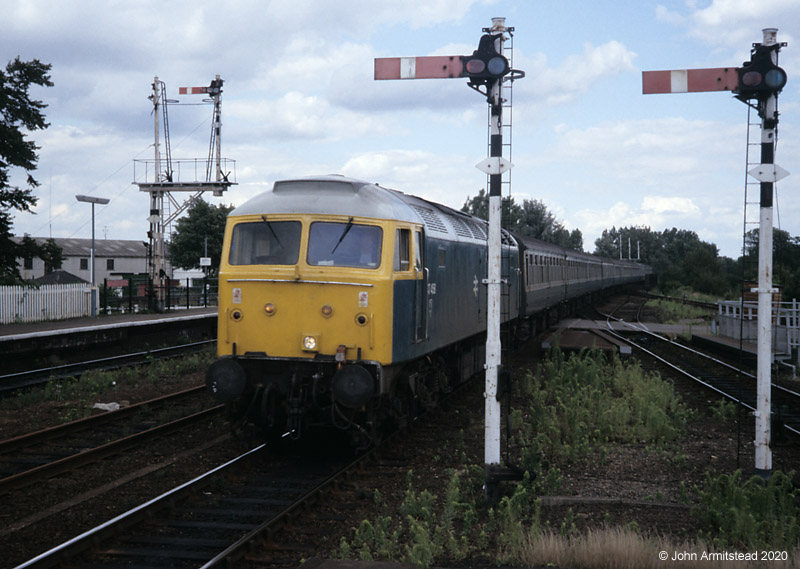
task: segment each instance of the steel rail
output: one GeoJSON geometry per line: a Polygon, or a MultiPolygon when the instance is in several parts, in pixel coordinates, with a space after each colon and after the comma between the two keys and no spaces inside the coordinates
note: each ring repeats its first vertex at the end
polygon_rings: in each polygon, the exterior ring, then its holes
{"type": "Polygon", "coordinates": [[[98,461],[110,455],[114,454],[138,444],[150,438],[171,432],[193,422],[220,412],[224,409],[224,405],[219,405],[152,428],[102,445],[19,473],[0,480],[0,495],[26,486],[42,478],[48,478],[67,471],[72,470],[89,463],[98,461]]]}
{"type": "Polygon", "coordinates": [[[0,375],[0,395],[22,388],[48,382],[52,380],[78,376],[89,371],[98,370],[109,370],[149,363],[152,358],[159,359],[166,359],[179,356],[185,353],[195,351],[211,343],[215,343],[216,339],[168,347],[97,359],[51,367],[0,375]]]}
{"type": "Polygon", "coordinates": [[[83,430],[96,427],[115,422],[122,418],[135,414],[147,407],[163,405],[194,394],[198,394],[205,390],[205,386],[198,386],[124,407],[116,411],[111,411],[65,423],[9,439],[0,442],[0,457],[12,451],[42,443],[44,441],[53,439],[83,430]]]}
{"type": "Polygon", "coordinates": [[[93,546],[97,541],[115,533],[119,529],[130,523],[137,517],[166,506],[173,500],[208,478],[234,465],[243,459],[263,449],[266,445],[262,444],[239,456],[187,482],[140,505],[37,556],[14,568],[15,569],[27,569],[33,567],[51,567],[58,566],[65,557],[73,556],[93,546]]]}
{"type": "MultiPolygon", "coordinates": [[[[735,396],[682,369],[666,359],[616,332],[611,325],[611,319],[619,321],[639,333],[643,333],[665,342],[685,349],[692,353],[724,366],[732,370],[752,377],[752,375],[717,359],[672,341],[648,330],[627,322],[617,319],[611,315],[606,314],[609,333],[620,339],[625,340],[633,346],[688,378],[694,381],[751,411],[755,412],[756,408],[735,396]]],[[[784,423],[784,428],[800,436],[800,430],[784,423]]],[[[798,395],[789,390],[785,390],[791,394],[798,395]]]]}

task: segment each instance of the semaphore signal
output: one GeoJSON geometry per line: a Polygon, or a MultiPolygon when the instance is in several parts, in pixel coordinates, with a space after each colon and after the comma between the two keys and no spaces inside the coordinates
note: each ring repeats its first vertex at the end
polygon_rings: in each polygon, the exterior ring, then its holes
{"type": "Polygon", "coordinates": [[[376,58],[374,76],[376,80],[467,78],[469,87],[486,96],[490,108],[489,157],[475,165],[489,177],[489,223],[487,279],[482,281],[487,287],[487,318],[485,410],[485,467],[487,496],[492,500],[499,481],[508,478],[508,473],[500,467],[500,404],[497,397],[501,365],[500,323],[501,319],[501,287],[504,283],[501,273],[501,192],[503,174],[513,166],[502,155],[503,146],[502,137],[503,81],[524,78],[524,72],[512,69],[508,60],[503,54],[503,44],[507,33],[512,34],[515,28],[505,27],[505,18],[492,18],[492,28],[485,28],[477,49],[469,55],[376,58]]]}
{"type": "Polygon", "coordinates": [[[740,67],[659,71],[644,71],[642,77],[643,94],[730,91],[741,101],[756,109],[762,121],[761,163],[747,173],[760,181],[759,258],[759,271],[758,287],[751,292],[758,292],[758,327],[757,400],[755,446],[755,470],[767,478],[772,469],[771,440],[771,376],[772,346],[771,323],[773,286],[772,281],[773,201],[774,183],[789,174],[774,163],[775,135],[778,123],[777,97],[787,82],[787,74],[777,64],[778,53],[785,44],[776,42],[777,28],[763,29],[763,42],[753,44],[751,59],[740,67]]]}

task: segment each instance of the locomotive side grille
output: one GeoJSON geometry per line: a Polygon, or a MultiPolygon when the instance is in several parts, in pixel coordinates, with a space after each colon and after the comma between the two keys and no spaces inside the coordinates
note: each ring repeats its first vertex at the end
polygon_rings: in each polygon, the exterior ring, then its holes
{"type": "Polygon", "coordinates": [[[465,223],[470,228],[475,239],[483,240],[487,240],[487,236],[484,230],[481,225],[471,220],[467,220],[465,223]]]}
{"type": "Polygon", "coordinates": [[[464,221],[452,215],[448,215],[448,219],[453,226],[456,232],[459,236],[469,238],[473,238],[473,234],[467,226],[464,221]]]}
{"type": "Polygon", "coordinates": [[[431,209],[412,204],[412,206],[422,218],[426,226],[429,230],[444,233],[448,233],[447,228],[439,216],[431,209]]]}

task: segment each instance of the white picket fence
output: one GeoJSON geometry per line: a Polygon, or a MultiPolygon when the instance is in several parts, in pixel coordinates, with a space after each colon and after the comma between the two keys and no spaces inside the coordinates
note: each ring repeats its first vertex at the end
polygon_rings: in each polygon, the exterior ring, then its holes
{"type": "Polygon", "coordinates": [[[89,316],[91,312],[90,299],[90,286],[85,284],[62,284],[60,285],[43,285],[39,287],[0,286],[0,324],[23,323],[65,319],[74,317],[89,316]]]}

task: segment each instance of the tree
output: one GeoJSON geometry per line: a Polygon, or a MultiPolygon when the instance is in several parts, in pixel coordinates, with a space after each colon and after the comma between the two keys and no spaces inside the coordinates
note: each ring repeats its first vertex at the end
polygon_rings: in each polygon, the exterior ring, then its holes
{"type": "Polygon", "coordinates": [[[64,260],[63,252],[62,248],[57,245],[54,239],[50,238],[43,245],[39,246],[39,251],[38,255],[43,261],[45,266],[44,273],[48,274],[61,268],[64,260]]]}
{"type": "Polygon", "coordinates": [[[652,266],[658,276],[659,286],[662,290],[668,291],[687,286],[697,291],[724,296],[731,288],[732,284],[729,277],[730,263],[724,263],[719,256],[716,245],[701,241],[698,235],[692,231],[674,228],[656,232],[648,227],[626,227],[618,229],[614,227],[610,230],[604,230],[600,238],[595,241],[595,254],[607,257],[619,258],[621,249],[623,258],[641,258],[641,262],[652,266]]]}
{"type": "Polygon", "coordinates": [[[28,91],[32,85],[53,86],[48,73],[52,66],[35,59],[29,62],[22,62],[18,57],[7,65],[5,71],[0,71],[0,152],[0,281],[7,282],[18,281],[20,277],[15,260],[19,255],[19,247],[12,239],[12,210],[29,211],[39,200],[31,193],[39,184],[31,174],[36,168],[38,160],[37,147],[33,141],[27,140],[25,132],[43,129],[49,126],[42,111],[47,106],[40,101],[30,99],[28,91]],[[13,167],[21,168],[27,172],[27,189],[10,185],[9,169],[13,167]]]}
{"type": "MultiPolygon", "coordinates": [[[[540,200],[524,200],[521,206],[516,204],[512,196],[504,196],[501,201],[501,210],[502,226],[506,229],[517,234],[538,239],[565,247],[581,251],[583,250],[583,242],[582,233],[577,229],[570,232],[562,225],[540,200]]],[[[461,211],[488,221],[488,196],[482,188],[476,197],[468,198],[461,211]]]]}
{"type": "Polygon", "coordinates": [[[168,254],[170,261],[174,267],[180,267],[185,269],[200,268],[200,258],[207,256],[211,258],[211,265],[208,275],[215,276],[219,268],[226,220],[228,213],[234,209],[232,205],[223,205],[213,206],[197,197],[189,207],[187,215],[178,220],[171,240],[168,245],[168,254]],[[206,256],[206,243],[208,253],[206,256]]]}

